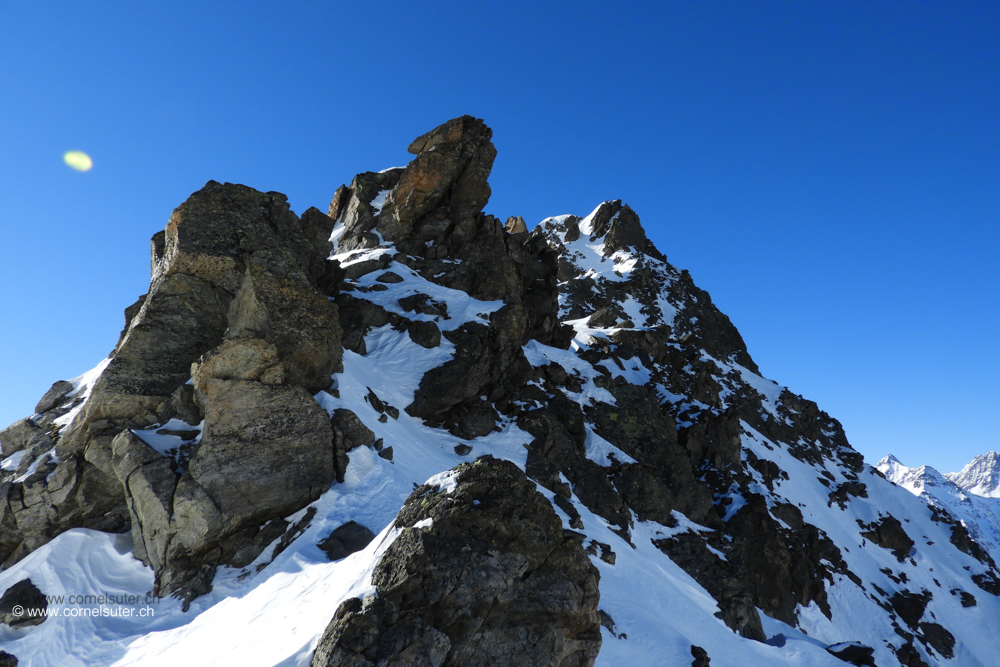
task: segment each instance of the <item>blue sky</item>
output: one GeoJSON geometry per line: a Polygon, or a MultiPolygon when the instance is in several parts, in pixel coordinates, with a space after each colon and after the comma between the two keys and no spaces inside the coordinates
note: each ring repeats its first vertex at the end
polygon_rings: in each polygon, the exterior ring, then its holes
{"type": "Polygon", "coordinates": [[[639,213],[650,236],[674,264],[687,270],[740,329],[763,373],[816,402],[844,424],[849,438],[871,463],[891,451],[906,463],[956,470],[978,453],[998,449],[1000,261],[1000,6],[995,3],[854,2],[508,3],[479,7],[466,3],[199,3],[1,3],[0,22],[0,424],[26,416],[51,382],[83,373],[109,353],[123,324],[122,310],[147,289],[149,236],[163,227],[172,209],[211,178],[286,193],[295,211],[327,206],[336,187],[360,171],[406,164],[408,142],[443,121],[466,112],[488,121],[498,150],[488,213],[523,216],[532,224],[551,214],[586,213],[602,200],[622,198],[639,213]],[[60,156],[72,148],[89,152],[96,166],[84,174],[67,169],[60,156]]]}

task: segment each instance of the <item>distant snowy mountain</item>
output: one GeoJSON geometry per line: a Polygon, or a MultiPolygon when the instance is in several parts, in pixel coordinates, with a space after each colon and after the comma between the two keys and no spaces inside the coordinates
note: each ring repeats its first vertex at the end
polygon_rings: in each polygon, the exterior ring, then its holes
{"type": "Polygon", "coordinates": [[[977,457],[959,473],[947,473],[943,475],[930,466],[907,467],[891,454],[882,459],[876,466],[889,480],[927,501],[929,505],[945,510],[962,522],[976,542],[985,548],[996,561],[1000,561],[1000,498],[978,493],[977,489],[983,489],[982,480],[989,479],[989,472],[996,473],[996,468],[989,466],[990,461],[995,467],[997,460],[997,453],[992,452],[977,457]],[[961,483],[971,481],[970,489],[961,483]]]}
{"type": "Polygon", "coordinates": [[[948,473],[944,476],[970,493],[987,498],[1000,498],[1000,453],[994,452],[990,452],[976,457],[958,473],[948,473]]]}
{"type": "MultiPolygon", "coordinates": [[[[846,665],[996,667],[1000,649],[1000,579],[994,499],[975,496],[929,468],[909,469],[890,456],[875,470],[849,444],[839,421],[762,373],[730,319],[649,241],[636,213],[621,201],[602,201],[587,216],[550,216],[529,232],[522,219],[484,215],[495,148],[484,122],[465,115],[414,140],[409,166],[359,174],[337,189],[326,215],[314,207],[296,216],[281,194],[212,181],[174,211],[164,231],[153,235],[150,291],[125,311],[126,326],[111,357],[75,380],[57,382],[30,415],[0,432],[0,649],[29,665],[315,667],[550,665],[554,666],[835,667],[846,665]]],[[[977,489],[993,479],[977,467],[977,489]]]]}

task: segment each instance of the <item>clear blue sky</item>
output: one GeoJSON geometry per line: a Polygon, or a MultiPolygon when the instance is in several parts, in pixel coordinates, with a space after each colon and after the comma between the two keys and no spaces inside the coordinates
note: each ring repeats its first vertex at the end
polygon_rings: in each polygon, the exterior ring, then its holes
{"type": "Polygon", "coordinates": [[[81,374],[108,354],[123,324],[122,310],[147,289],[149,238],[188,195],[212,178],[287,193],[295,211],[327,206],[336,187],[357,172],[405,164],[410,140],[446,119],[465,113],[486,119],[498,150],[488,212],[537,222],[548,215],[589,212],[600,200],[622,198],[639,213],[650,236],[676,266],[687,269],[737,325],[764,374],[813,400],[844,423],[849,438],[871,463],[891,451],[906,463],[956,471],[975,454],[1000,449],[997,423],[1000,314],[1000,4],[989,2],[742,2],[554,3],[314,2],[29,3],[8,1],[0,8],[0,424],[26,416],[52,381],[81,374]],[[71,148],[88,152],[96,165],[87,173],[73,172],[60,159],[71,148]]]}

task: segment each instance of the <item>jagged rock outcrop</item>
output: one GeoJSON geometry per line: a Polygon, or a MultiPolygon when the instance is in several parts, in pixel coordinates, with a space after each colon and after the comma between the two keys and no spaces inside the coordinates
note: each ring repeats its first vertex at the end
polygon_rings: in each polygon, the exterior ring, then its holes
{"type": "MultiPolygon", "coordinates": [[[[455,331],[439,332],[457,348],[454,359],[424,376],[413,403],[406,410],[434,425],[444,425],[461,438],[475,438],[491,431],[499,415],[490,402],[501,401],[523,385],[530,370],[519,348],[531,338],[565,347],[569,338],[558,322],[555,256],[543,241],[522,231],[510,235],[498,219],[481,213],[491,194],[487,179],[497,152],[490,140],[493,132],[480,120],[465,115],[444,124],[415,140],[408,149],[418,156],[401,171],[357,175],[350,186],[339,189],[329,210],[338,212],[337,249],[340,253],[377,246],[376,231],[399,251],[351,263],[345,273],[350,280],[387,267],[397,261],[431,281],[485,301],[500,300],[505,305],[492,315],[490,327],[470,323],[455,331]],[[385,195],[377,211],[370,203],[385,195]]],[[[362,351],[364,332],[387,323],[408,327],[414,340],[425,347],[435,347],[441,338],[428,324],[405,321],[345,292],[338,298],[349,349],[362,351]]],[[[402,306],[406,311],[435,313],[433,304],[413,298],[402,306]]]]}
{"type": "Polygon", "coordinates": [[[312,660],[313,667],[357,666],[383,664],[451,666],[522,665],[573,667],[593,664],[601,642],[598,602],[598,572],[584,553],[577,536],[564,530],[550,505],[520,470],[509,462],[484,457],[454,469],[454,489],[419,486],[403,506],[393,526],[402,531],[377,563],[373,579],[378,595],[343,602],[321,639],[312,660]]]}
{"type": "MultiPolygon", "coordinates": [[[[717,540],[712,547],[732,557],[737,566],[703,567],[719,558],[706,550],[668,540],[661,546],[722,601],[722,616],[730,626],[750,637],[763,639],[755,607],[793,624],[797,605],[816,601],[828,613],[824,584],[846,569],[836,547],[791,505],[778,506],[773,517],[762,497],[751,490],[754,478],[743,469],[740,419],[781,442],[797,443],[800,435],[821,449],[802,448],[802,457],[837,456],[856,473],[860,463],[839,426],[811,403],[786,392],[777,406],[783,420],[761,418],[763,396],[742,381],[739,368],[755,374],[758,370],[737,330],[685,272],[674,269],[648,239],[636,213],[620,201],[604,202],[586,219],[567,216],[546,220],[529,235],[515,217],[504,226],[480,212],[490,193],[484,181],[495,154],[489,130],[479,121],[465,116],[438,127],[410,146],[418,157],[399,173],[381,174],[378,185],[364,185],[373,176],[362,174],[336,195],[331,211],[340,210],[338,250],[348,263],[348,280],[337,300],[354,350],[364,354],[364,332],[388,323],[415,333],[418,327],[372,303],[350,282],[377,271],[376,283],[393,284],[399,277],[389,269],[398,261],[426,279],[483,300],[500,299],[506,304],[484,324],[474,322],[441,334],[456,347],[452,360],[426,373],[407,412],[469,440],[490,433],[500,416],[515,419],[535,440],[528,446],[528,476],[555,493],[555,502],[578,523],[569,500],[574,497],[615,526],[626,541],[633,517],[674,526],[674,511],[706,527],[721,528],[723,515],[729,523],[729,540],[717,540]],[[564,349],[571,335],[558,319],[579,320],[608,333],[578,353],[601,374],[594,383],[611,394],[614,402],[592,402],[582,409],[565,396],[580,391],[579,381],[555,364],[540,370],[527,363],[521,348],[530,339],[564,349]],[[587,423],[594,433],[635,461],[598,463],[586,456],[587,423]],[[600,243],[600,262],[615,268],[606,278],[587,270],[586,245],[600,243]],[[646,385],[629,382],[615,371],[629,365],[652,373],[646,385]],[[743,509],[729,517],[725,505],[734,487],[747,499],[743,509]],[[375,250],[376,232],[395,246],[396,252],[375,250]],[[663,404],[662,392],[693,399],[683,404],[663,404]]],[[[447,307],[417,295],[399,300],[405,311],[445,318],[447,307]]],[[[864,493],[863,485],[849,481],[831,492],[831,503],[864,493]]],[[[766,480],[779,474],[753,458],[766,480]]]]}
{"type": "MultiPolygon", "coordinates": [[[[78,526],[134,532],[137,556],[155,567],[160,592],[182,591],[186,598],[205,590],[213,568],[246,546],[263,524],[299,509],[319,496],[336,478],[333,435],[329,418],[310,395],[328,386],[341,365],[340,327],[336,306],[327,296],[338,267],[328,261],[332,220],[313,208],[297,217],[279,193],[261,193],[244,186],[211,182],[173,212],[165,231],[153,236],[150,291],[126,311],[127,326],[106,365],[67,427],[42,429],[37,418],[16,424],[4,440],[31,450],[33,439],[49,438],[39,448],[53,449],[52,464],[40,463],[34,475],[11,487],[5,497],[17,536],[4,535],[3,544],[18,542],[8,563],[67,529],[78,526]],[[199,430],[197,441],[184,445],[184,458],[166,456],[142,442],[141,430],[161,427],[176,418],[199,430]]],[[[70,383],[58,383],[40,400],[38,409],[58,409],[75,390],[70,383]]]]}

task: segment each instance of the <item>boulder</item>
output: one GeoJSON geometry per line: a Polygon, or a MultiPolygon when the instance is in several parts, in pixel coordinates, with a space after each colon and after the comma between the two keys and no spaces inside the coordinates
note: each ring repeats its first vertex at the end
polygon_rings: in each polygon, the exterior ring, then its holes
{"type": "Polygon", "coordinates": [[[422,347],[427,348],[434,348],[441,344],[441,332],[437,325],[431,321],[414,321],[407,328],[408,334],[413,341],[422,347]]]}
{"type": "Polygon", "coordinates": [[[48,605],[45,595],[28,579],[24,579],[9,587],[0,598],[0,622],[12,628],[17,628],[38,625],[44,622],[47,618],[45,611],[48,605]]]}
{"type": "Polygon", "coordinates": [[[578,539],[568,536],[551,506],[514,464],[486,456],[455,469],[457,487],[451,491],[425,485],[415,489],[393,524],[403,531],[379,560],[372,578],[378,595],[343,602],[320,640],[311,663],[313,667],[388,664],[485,666],[498,664],[592,666],[601,644],[597,569],[590,563],[578,539]]]}
{"type": "Polygon", "coordinates": [[[318,545],[327,555],[331,561],[336,561],[346,557],[351,554],[364,549],[376,536],[364,526],[352,521],[348,522],[333,530],[330,535],[323,539],[318,545]]]}
{"type": "Polygon", "coordinates": [[[50,389],[44,394],[35,407],[35,413],[40,414],[48,411],[65,401],[67,397],[75,388],[73,384],[67,381],[61,380],[54,383],[50,389]]]}
{"type": "Polygon", "coordinates": [[[18,421],[12,424],[0,432],[0,455],[7,457],[17,452],[25,449],[33,438],[43,433],[42,429],[37,426],[29,417],[18,421]]]}
{"type": "Polygon", "coordinates": [[[456,222],[473,217],[485,206],[491,193],[487,180],[497,152],[491,142],[492,132],[481,120],[466,115],[447,122],[413,141],[407,150],[417,156],[400,175],[398,183],[389,195],[379,217],[377,228],[386,240],[394,241],[409,237],[423,217],[436,209],[448,195],[449,220],[456,222]]]}

